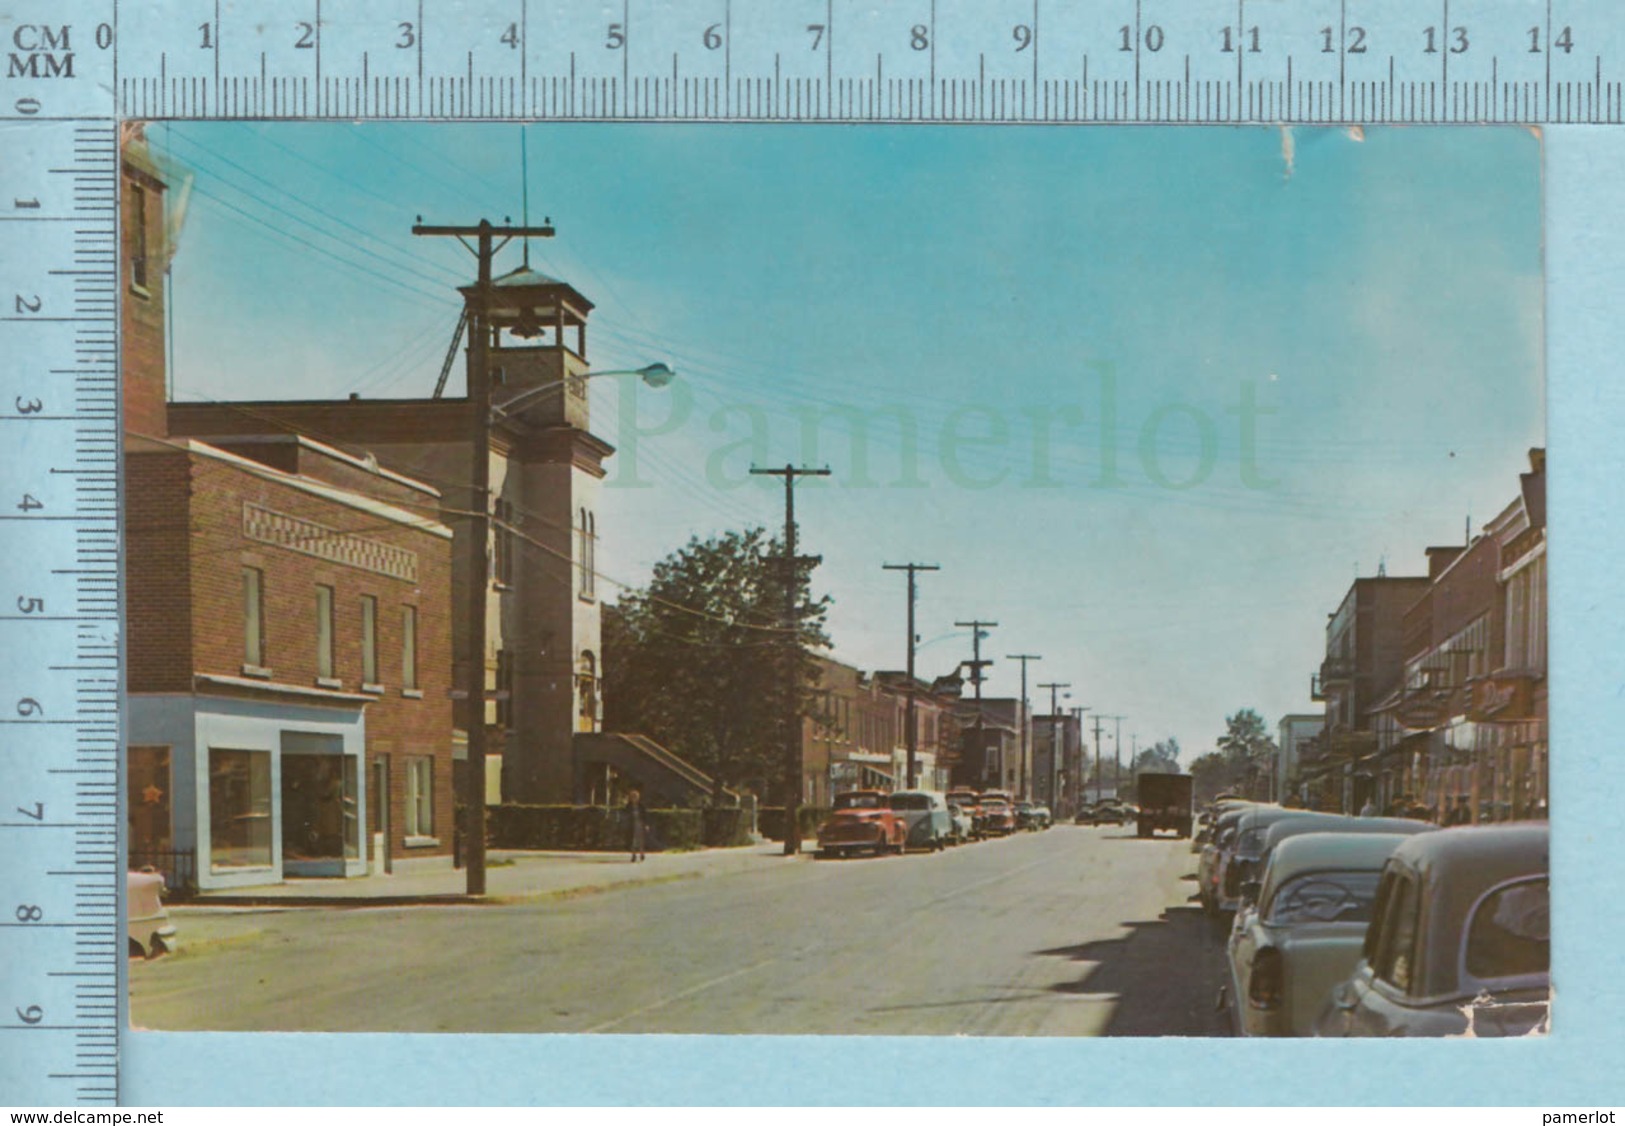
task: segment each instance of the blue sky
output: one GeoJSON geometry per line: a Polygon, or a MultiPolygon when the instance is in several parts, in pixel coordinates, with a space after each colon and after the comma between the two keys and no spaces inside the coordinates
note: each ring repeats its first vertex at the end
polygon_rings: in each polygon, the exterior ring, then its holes
{"type": "MultiPolygon", "coordinates": [[[[1039,652],[1031,680],[1071,682],[1073,703],[1124,716],[1124,744],[1176,735],[1190,756],[1210,748],[1228,712],[1250,705],[1268,718],[1306,709],[1328,614],[1356,575],[1418,573],[1426,544],[1457,542],[1511,500],[1530,445],[1544,444],[1540,140],[1526,129],[1115,129],[531,125],[528,129],[531,216],[553,218],[559,237],[532,245],[532,261],[593,299],[589,355],[603,369],[669,361],[681,382],[658,394],[608,379],[595,387],[594,429],[621,448],[599,519],[607,578],[633,584],[690,534],[782,520],[782,490],[744,476],[751,460],[829,463],[835,476],[797,493],[804,546],[824,557],[816,581],[833,596],[836,655],[868,668],[902,666],[904,585],[882,562],[940,563],[920,581],[921,672],[947,671],[970,650],[954,619],[997,619],[987,653],[1039,652]]],[[[444,355],[472,259],[448,240],[413,239],[411,223],[521,218],[519,126],[186,124],[151,126],[152,144],[195,175],[173,273],[176,398],[427,396],[444,355]]],[[[1018,667],[1000,659],[988,690],[1015,693],[1018,667]]]]}

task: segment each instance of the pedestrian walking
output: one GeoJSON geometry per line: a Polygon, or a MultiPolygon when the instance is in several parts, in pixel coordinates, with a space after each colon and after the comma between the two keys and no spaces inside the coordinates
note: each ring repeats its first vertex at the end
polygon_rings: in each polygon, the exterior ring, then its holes
{"type": "Polygon", "coordinates": [[[645,847],[646,843],[646,811],[643,804],[640,790],[634,789],[629,792],[626,808],[627,819],[629,827],[631,862],[638,862],[646,859],[645,847]]]}

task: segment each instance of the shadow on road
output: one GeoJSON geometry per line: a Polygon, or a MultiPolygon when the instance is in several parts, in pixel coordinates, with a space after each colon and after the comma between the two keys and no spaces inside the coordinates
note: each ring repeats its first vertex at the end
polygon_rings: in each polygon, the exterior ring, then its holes
{"type": "Polygon", "coordinates": [[[1225,975],[1224,943],[1215,940],[1212,926],[1198,907],[1172,907],[1155,921],[1126,923],[1131,932],[1126,937],[1040,951],[1039,955],[1095,964],[1077,980],[1050,987],[1062,994],[1116,994],[1118,1001],[1104,1031],[1107,1036],[1228,1036],[1230,1032],[1223,1015],[1214,1011],[1214,1002],[1225,975]]]}

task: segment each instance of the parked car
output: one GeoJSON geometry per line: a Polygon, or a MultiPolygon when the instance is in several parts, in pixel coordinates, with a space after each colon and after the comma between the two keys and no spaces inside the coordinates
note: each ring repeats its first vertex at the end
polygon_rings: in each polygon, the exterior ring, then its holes
{"type": "Polygon", "coordinates": [[[1506,1036],[1545,1032],[1549,1021],[1549,826],[1545,823],[1510,824],[1453,828],[1414,836],[1399,845],[1384,868],[1358,963],[1350,976],[1334,987],[1316,1027],[1317,1036],[1506,1036]]]}
{"type": "Polygon", "coordinates": [[[1042,804],[1038,804],[1033,807],[1033,817],[1036,829],[1043,830],[1053,826],[1053,816],[1049,806],[1042,804]]]}
{"type": "Polygon", "coordinates": [[[126,901],[128,951],[130,955],[152,958],[178,949],[176,929],[162,900],[162,896],[167,890],[162,874],[149,868],[127,872],[126,901]]]}
{"type": "Polygon", "coordinates": [[[933,790],[894,791],[889,798],[890,807],[904,821],[905,847],[938,851],[946,847],[952,834],[952,825],[946,801],[942,794],[933,790]]]}
{"type": "Polygon", "coordinates": [[[1008,795],[991,791],[983,794],[979,805],[981,830],[984,836],[1004,836],[1013,833],[1016,827],[1014,806],[1008,795]]]}
{"type": "Polygon", "coordinates": [[[1198,890],[1203,908],[1210,916],[1219,915],[1224,866],[1228,854],[1233,847],[1243,818],[1248,812],[1257,807],[1257,803],[1222,805],[1214,824],[1211,842],[1202,849],[1198,869],[1198,890]]]}
{"type": "Polygon", "coordinates": [[[1030,801],[1017,801],[1014,806],[1014,811],[1017,828],[1023,830],[1036,830],[1036,806],[1030,801]]]}
{"type": "Polygon", "coordinates": [[[1092,811],[1092,823],[1097,825],[1109,823],[1120,826],[1125,824],[1132,819],[1132,815],[1127,805],[1114,799],[1106,799],[1096,804],[1092,811]]]}
{"type": "Polygon", "coordinates": [[[1281,841],[1272,852],[1257,895],[1257,907],[1239,919],[1228,946],[1229,978],[1226,1001],[1235,1031],[1244,1036],[1310,1036],[1332,987],[1347,977],[1358,961],[1383,866],[1406,836],[1392,833],[1307,832],[1281,841]]]}
{"type": "Polygon", "coordinates": [[[1300,811],[1302,815],[1276,820],[1264,833],[1262,845],[1258,847],[1257,857],[1242,874],[1236,923],[1238,927],[1244,923],[1247,912],[1255,908],[1263,876],[1275,849],[1286,840],[1299,836],[1326,833],[1412,835],[1437,829],[1433,823],[1403,818],[1377,817],[1361,817],[1300,811]]]}
{"type": "Polygon", "coordinates": [[[977,838],[973,813],[965,806],[951,800],[948,804],[953,840],[955,844],[964,844],[977,838]]]}
{"type": "Polygon", "coordinates": [[[831,856],[846,852],[867,850],[879,855],[890,851],[903,852],[906,839],[906,827],[903,818],[891,808],[887,794],[874,790],[858,790],[839,793],[835,796],[831,813],[818,830],[819,856],[831,856]]]}

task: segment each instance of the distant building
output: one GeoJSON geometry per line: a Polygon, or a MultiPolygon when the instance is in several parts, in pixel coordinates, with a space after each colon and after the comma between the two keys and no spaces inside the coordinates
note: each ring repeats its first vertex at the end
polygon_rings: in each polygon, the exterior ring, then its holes
{"type": "Polygon", "coordinates": [[[1293,799],[1302,800],[1304,796],[1294,787],[1304,746],[1311,746],[1324,730],[1326,717],[1321,713],[1308,714],[1289,714],[1282,717],[1278,724],[1276,741],[1278,750],[1275,764],[1273,797],[1282,801],[1293,799]]]}
{"type": "Polygon", "coordinates": [[[1083,766],[1081,716],[1076,712],[1055,715],[1035,715],[1032,722],[1033,764],[1031,798],[1034,802],[1047,805],[1056,818],[1070,818],[1076,813],[1080,788],[1088,776],[1083,766]]]}
{"type": "Polygon", "coordinates": [[[1403,616],[1428,587],[1428,578],[1380,576],[1355,579],[1327,623],[1325,658],[1311,682],[1311,698],[1325,703],[1325,726],[1311,756],[1300,754],[1313,805],[1356,812],[1375,794],[1374,767],[1378,746],[1370,709],[1396,686],[1404,672],[1403,616]]]}

